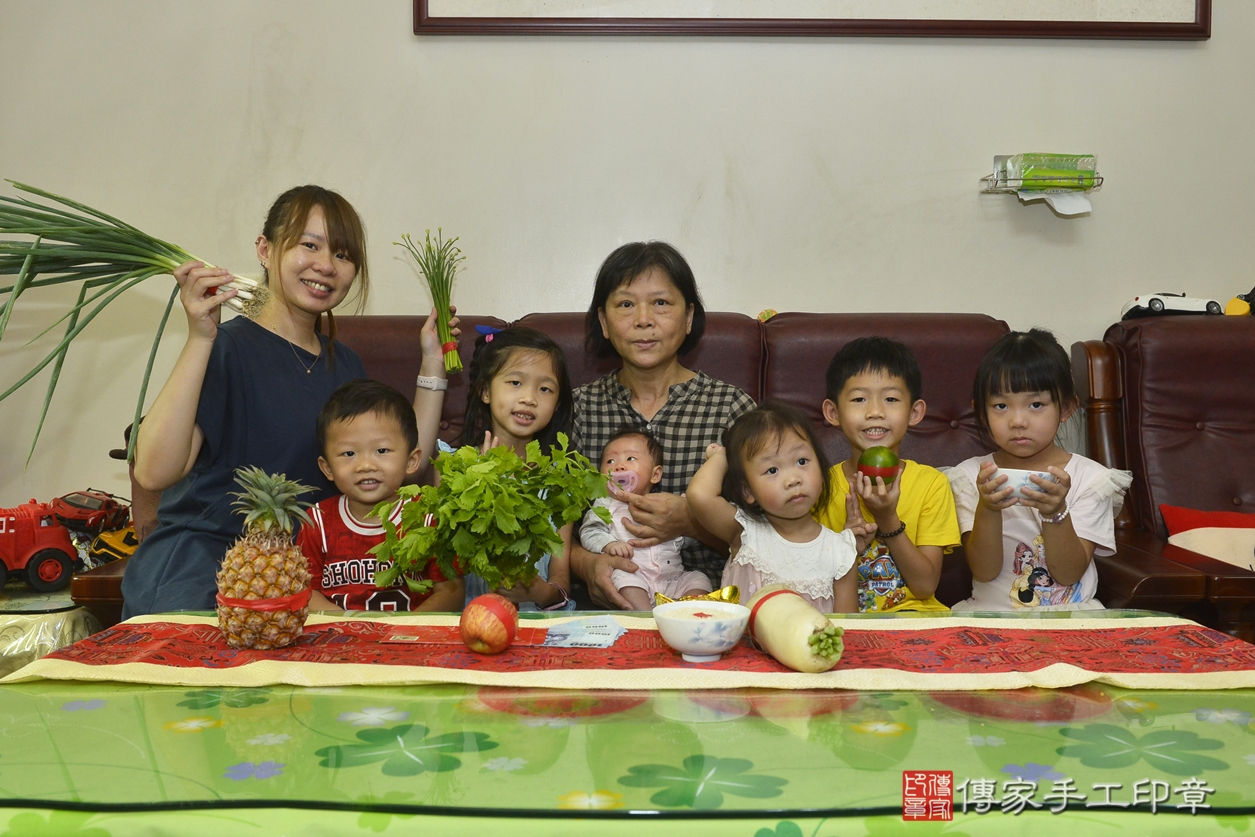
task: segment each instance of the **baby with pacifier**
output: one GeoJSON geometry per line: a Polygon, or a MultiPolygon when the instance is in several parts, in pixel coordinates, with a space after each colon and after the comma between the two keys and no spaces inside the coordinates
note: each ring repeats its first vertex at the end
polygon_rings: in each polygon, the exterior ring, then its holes
{"type": "Polygon", "coordinates": [[[631,520],[630,505],[613,494],[649,494],[661,480],[663,472],[663,450],[657,439],[647,432],[633,428],[625,428],[614,435],[604,447],[600,468],[611,480],[611,497],[596,500],[595,505],[609,509],[612,522],[608,525],[591,509],[586,515],[580,528],[580,541],[587,550],[629,559],[639,567],[636,573],[617,570],[612,573],[613,584],[635,610],[647,611],[653,609],[655,592],[673,599],[710,593],[713,588],[709,580],[702,572],[684,570],[680,555],[683,538],[678,538],[649,547],[634,547],[630,542],[633,538],[624,525],[624,519],[631,520]]]}

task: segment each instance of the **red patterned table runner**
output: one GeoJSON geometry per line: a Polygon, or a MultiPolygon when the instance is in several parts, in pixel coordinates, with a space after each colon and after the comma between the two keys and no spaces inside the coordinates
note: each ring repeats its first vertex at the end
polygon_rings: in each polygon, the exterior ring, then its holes
{"type": "MultiPolygon", "coordinates": [[[[552,670],[699,668],[705,671],[776,673],[788,670],[744,641],[715,664],[687,664],[652,630],[630,630],[610,649],[544,648],[544,628],[523,628],[515,645],[498,656],[480,656],[463,647],[456,627],[398,625],[385,622],[349,621],[311,626],[294,646],[274,651],[245,651],[228,648],[217,626],[160,622],[120,624],[47,657],[92,666],[144,663],[181,668],[225,669],[260,661],[418,666],[513,673],[552,670]]],[[[1199,625],[1103,628],[1092,630],[1015,630],[1005,622],[978,627],[962,626],[908,630],[846,630],[845,651],[837,670],[880,669],[943,674],[1028,672],[1063,663],[1093,672],[1193,674],[1255,670],[1255,646],[1199,625]]]]}

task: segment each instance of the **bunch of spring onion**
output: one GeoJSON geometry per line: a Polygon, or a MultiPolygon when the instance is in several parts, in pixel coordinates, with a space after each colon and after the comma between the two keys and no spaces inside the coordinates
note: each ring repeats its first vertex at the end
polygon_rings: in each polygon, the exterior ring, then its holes
{"type": "Polygon", "coordinates": [[[843,651],[843,630],[830,624],[821,631],[812,634],[807,638],[812,653],[827,658],[839,658],[843,651]]]}
{"type": "MultiPolygon", "coordinates": [[[[42,202],[26,197],[0,196],[0,235],[18,235],[21,239],[0,238],[0,276],[16,276],[12,284],[0,288],[0,341],[3,337],[19,297],[33,289],[65,284],[79,285],[77,301],[64,315],[33,339],[37,340],[62,323],[66,325],[57,345],[12,386],[0,393],[1,401],[20,388],[51,363],[53,367],[36,431],[27,459],[28,464],[46,417],[66,355],[73,340],[110,303],[127,290],[155,275],[172,274],[178,265],[197,258],[178,247],[151,236],[118,219],[70,199],[10,180],[15,189],[47,200],[42,202]]],[[[179,290],[176,285],[168,301],[149,353],[134,418],[138,425],[157,348],[179,290]]],[[[237,277],[220,288],[234,288],[239,294],[227,303],[242,311],[259,301],[265,287],[246,277],[237,277]]],[[[128,456],[133,455],[136,434],[132,432],[128,456]]]]}
{"type": "Polygon", "coordinates": [[[450,372],[460,371],[463,367],[450,326],[451,289],[458,264],[464,260],[460,250],[455,245],[457,237],[444,241],[442,237],[442,229],[438,228],[437,239],[433,242],[428,228],[423,247],[415,245],[409,234],[402,235],[402,241],[393,243],[405,248],[413,258],[428,282],[437,316],[437,329],[444,351],[445,369],[450,372]]]}

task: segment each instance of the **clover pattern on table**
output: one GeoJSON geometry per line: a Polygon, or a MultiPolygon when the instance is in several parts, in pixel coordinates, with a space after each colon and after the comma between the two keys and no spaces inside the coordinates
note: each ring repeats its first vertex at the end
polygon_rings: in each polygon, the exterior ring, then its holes
{"type": "Polygon", "coordinates": [[[447,772],[461,767],[462,763],[455,753],[492,750],[498,746],[485,732],[460,732],[428,737],[428,727],[406,724],[394,727],[365,729],[356,734],[360,743],[330,746],[316,750],[315,755],[321,758],[320,765],[329,768],[355,767],[382,762],[382,773],[389,776],[414,776],[427,772],[447,772]]]}
{"type": "Polygon", "coordinates": [[[791,821],[780,821],[774,829],[761,828],[756,831],[754,837],[803,837],[803,833],[800,827],[795,823],[791,821]]]}
{"type": "Polygon", "coordinates": [[[1107,724],[1090,724],[1080,728],[1064,728],[1059,730],[1060,734],[1078,743],[1068,744],[1055,750],[1059,755],[1079,759],[1084,766],[1104,769],[1125,768],[1144,760],[1148,765],[1165,773],[1178,776],[1197,776],[1208,770],[1229,770],[1228,763],[1198,752],[1222,749],[1226,745],[1220,740],[1199,737],[1194,731],[1174,729],[1155,730],[1139,736],[1127,729],[1107,724]]]}
{"type": "Polygon", "coordinates": [[[219,688],[198,690],[185,693],[185,700],[178,703],[177,705],[194,709],[209,709],[220,705],[235,708],[244,708],[269,702],[271,689],[262,687],[247,687],[245,688],[219,688]]]}
{"type": "Polygon", "coordinates": [[[714,810],[722,807],[725,793],[740,797],[761,799],[779,796],[788,780],[780,777],[748,773],[754,766],[750,759],[722,758],[706,755],[695,755],[685,758],[680,767],[662,764],[648,764],[629,767],[628,775],[618,778],[619,784],[629,787],[664,788],[650,797],[651,803],[664,807],[685,807],[700,810],[714,810]]]}

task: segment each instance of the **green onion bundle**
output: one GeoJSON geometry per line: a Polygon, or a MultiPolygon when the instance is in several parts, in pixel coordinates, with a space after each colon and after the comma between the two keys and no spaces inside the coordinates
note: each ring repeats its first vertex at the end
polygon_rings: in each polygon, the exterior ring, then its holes
{"type": "Polygon", "coordinates": [[[402,241],[393,243],[405,248],[413,258],[428,282],[437,316],[437,329],[444,351],[445,369],[450,372],[461,371],[463,367],[450,326],[451,289],[458,266],[464,259],[459,248],[455,247],[456,237],[444,242],[442,238],[442,229],[438,228],[437,239],[433,242],[428,229],[423,247],[415,245],[409,234],[402,235],[402,241]]]}
{"type": "MultiPolygon", "coordinates": [[[[41,337],[63,322],[67,325],[58,344],[18,381],[0,394],[3,401],[51,363],[53,368],[27,463],[32,455],[49,408],[64,360],[72,341],[110,303],[127,290],[155,275],[171,274],[181,263],[197,259],[179,247],[151,236],[125,222],[73,200],[10,180],[15,189],[51,201],[45,204],[25,197],[0,196],[0,234],[26,236],[23,240],[0,239],[0,276],[17,276],[13,284],[0,288],[0,298],[7,296],[0,311],[0,337],[1,341],[19,297],[33,289],[77,282],[79,291],[75,305],[34,339],[41,337]]],[[[152,344],[134,414],[138,425],[157,348],[179,289],[173,288],[152,344]]],[[[223,287],[237,289],[239,296],[227,302],[240,311],[263,290],[252,280],[237,276],[223,287]]],[[[136,434],[132,432],[128,456],[133,455],[136,434]]]]}
{"type": "Polygon", "coordinates": [[[807,640],[812,653],[830,659],[839,659],[843,651],[843,629],[829,624],[827,627],[810,635],[807,640]]]}

